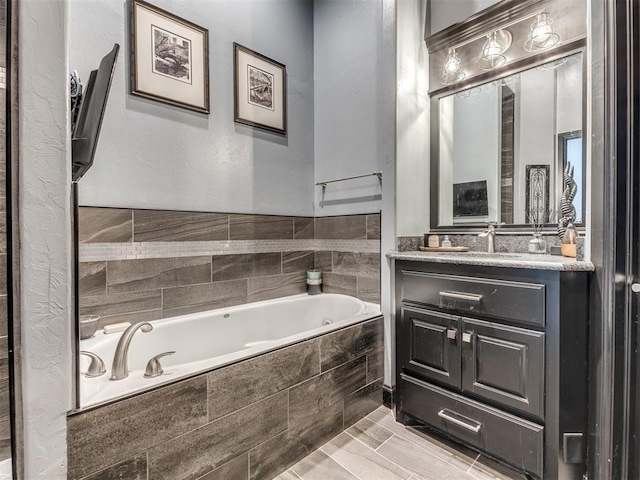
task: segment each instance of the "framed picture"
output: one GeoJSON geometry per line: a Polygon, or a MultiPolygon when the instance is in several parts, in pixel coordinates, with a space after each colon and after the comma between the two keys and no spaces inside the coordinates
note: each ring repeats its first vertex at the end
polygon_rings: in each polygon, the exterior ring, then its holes
{"type": "Polygon", "coordinates": [[[203,113],[209,113],[209,75],[208,52],[208,30],[141,0],[131,0],[131,90],[132,94],[203,113]]]}
{"type": "Polygon", "coordinates": [[[234,42],[234,86],[235,108],[235,121],[238,123],[264,129],[276,133],[287,135],[287,119],[286,66],[234,42]]]}
{"type": "Polygon", "coordinates": [[[549,185],[550,165],[526,165],[526,192],[525,217],[529,223],[532,217],[541,219],[548,215],[549,209],[549,185]]]}

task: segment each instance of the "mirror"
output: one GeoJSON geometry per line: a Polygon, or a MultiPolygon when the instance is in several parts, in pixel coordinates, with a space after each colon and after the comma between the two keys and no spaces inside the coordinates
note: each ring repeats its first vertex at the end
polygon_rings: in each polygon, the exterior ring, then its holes
{"type": "Polygon", "coordinates": [[[576,224],[584,224],[585,169],[582,142],[583,104],[583,56],[580,52],[461,91],[432,98],[432,120],[432,187],[438,188],[437,207],[432,209],[432,227],[458,227],[491,222],[503,222],[507,225],[529,224],[531,215],[543,215],[550,211],[557,212],[563,187],[563,170],[569,162],[579,189],[573,201],[576,209],[576,224]]]}

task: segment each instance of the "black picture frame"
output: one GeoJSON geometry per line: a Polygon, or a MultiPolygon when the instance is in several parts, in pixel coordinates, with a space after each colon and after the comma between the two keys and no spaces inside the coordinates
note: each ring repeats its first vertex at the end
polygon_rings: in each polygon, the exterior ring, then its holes
{"type": "Polygon", "coordinates": [[[208,29],[204,28],[142,0],[130,0],[130,94],[205,114],[210,114],[209,63],[208,29]]]}
{"type": "Polygon", "coordinates": [[[287,73],[285,65],[239,44],[234,42],[233,46],[234,52],[234,119],[236,123],[264,130],[281,135],[287,135],[287,73]]]}

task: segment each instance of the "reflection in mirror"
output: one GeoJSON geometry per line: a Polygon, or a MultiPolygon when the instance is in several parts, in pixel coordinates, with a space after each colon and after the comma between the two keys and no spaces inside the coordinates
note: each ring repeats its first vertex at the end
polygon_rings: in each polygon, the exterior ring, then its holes
{"type": "Polygon", "coordinates": [[[557,210],[562,188],[562,173],[567,162],[573,167],[578,189],[574,202],[577,214],[576,223],[583,224],[584,170],[582,144],[582,52],[528,70],[438,99],[438,120],[437,139],[439,167],[438,171],[439,187],[438,226],[455,226],[490,222],[504,222],[508,224],[528,224],[533,211],[537,215],[557,210]]]}

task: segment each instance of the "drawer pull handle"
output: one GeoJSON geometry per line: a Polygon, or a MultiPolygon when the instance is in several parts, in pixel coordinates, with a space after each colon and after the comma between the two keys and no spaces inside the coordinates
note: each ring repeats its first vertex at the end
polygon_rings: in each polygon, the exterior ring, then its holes
{"type": "Polygon", "coordinates": [[[463,332],[462,341],[465,343],[472,343],[473,339],[473,332],[463,332]]]}
{"type": "Polygon", "coordinates": [[[446,298],[460,300],[468,301],[476,303],[480,303],[483,297],[481,294],[472,294],[455,292],[445,291],[440,291],[439,295],[446,298]]]}
{"type": "Polygon", "coordinates": [[[444,420],[450,422],[459,426],[475,433],[478,433],[480,430],[482,425],[480,423],[474,422],[474,426],[451,415],[454,412],[451,412],[446,409],[443,409],[438,412],[438,416],[444,420]]]}
{"type": "Polygon", "coordinates": [[[455,329],[447,329],[447,338],[451,340],[456,340],[457,334],[457,330],[455,329]]]}

